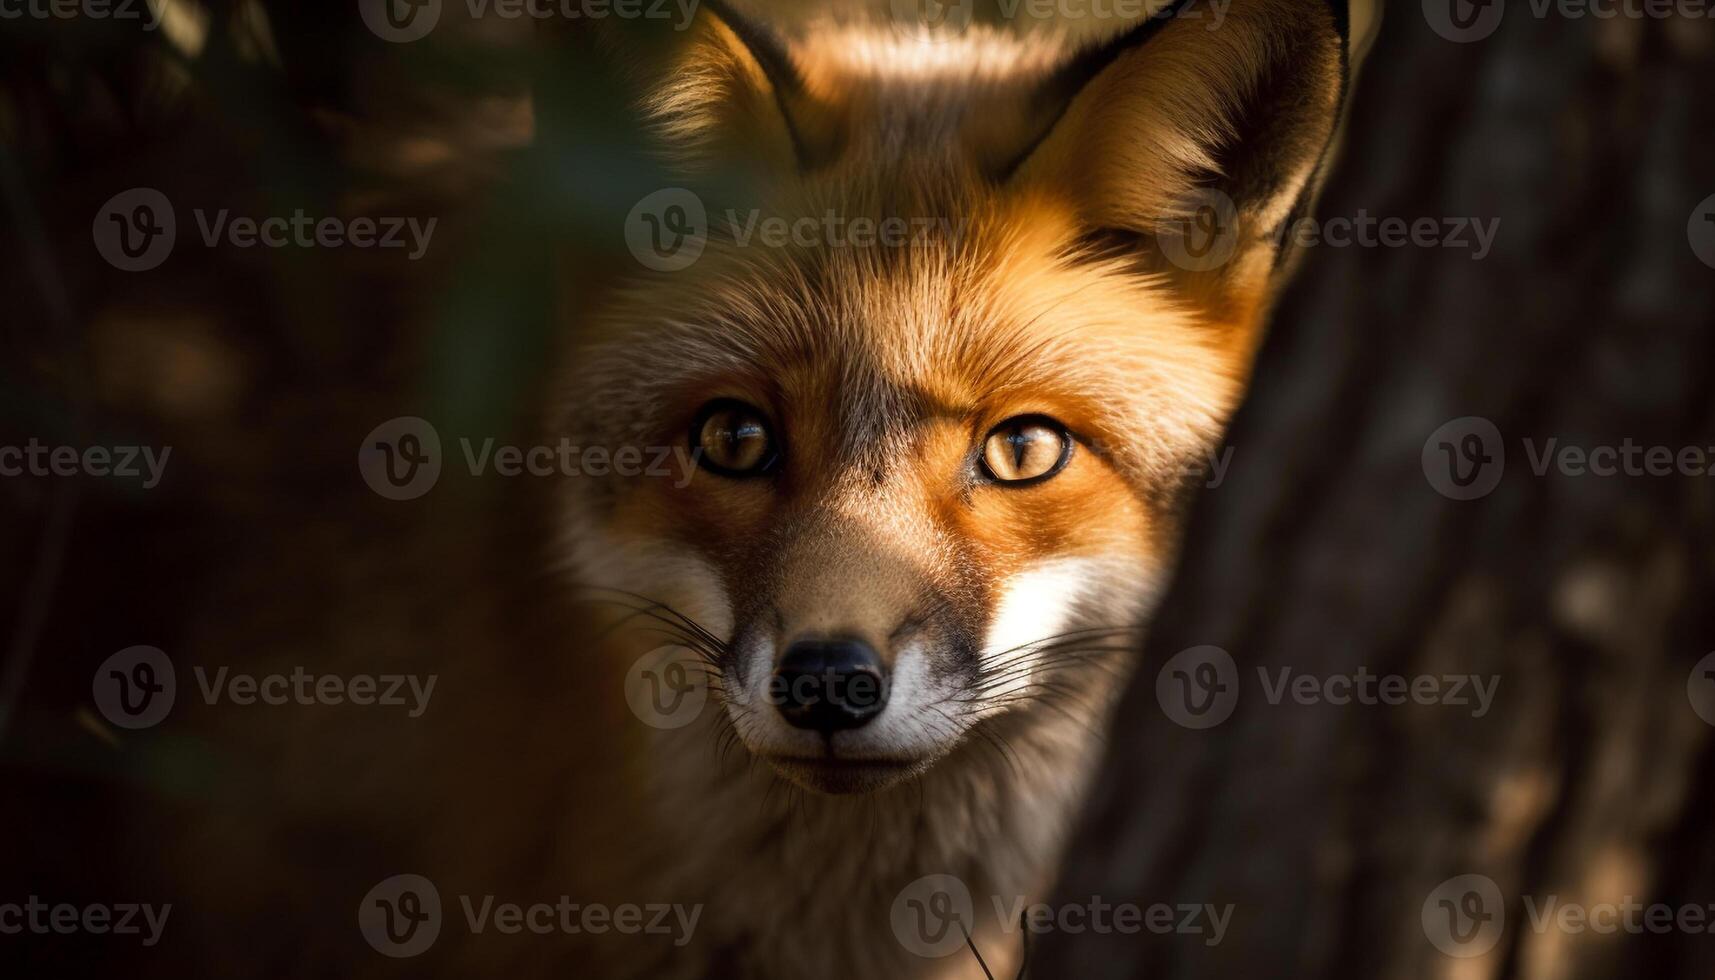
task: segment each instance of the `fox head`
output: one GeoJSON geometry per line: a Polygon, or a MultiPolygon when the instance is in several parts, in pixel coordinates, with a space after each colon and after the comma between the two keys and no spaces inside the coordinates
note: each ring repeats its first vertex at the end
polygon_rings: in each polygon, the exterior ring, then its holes
{"type": "Polygon", "coordinates": [[[552,426],[583,445],[683,447],[698,463],[684,479],[582,478],[565,492],[562,548],[578,582],[635,604],[633,612],[697,651],[710,677],[717,724],[780,775],[804,788],[834,793],[872,790],[951,762],[949,755],[1056,717],[1103,707],[1163,583],[1187,486],[1200,477],[1242,392],[1284,259],[1277,230],[1309,203],[1341,103],[1343,62],[1339,17],[1323,0],[1237,0],[1218,27],[1168,11],[1094,47],[974,28],[956,37],[914,36],[848,25],[806,29],[787,40],[706,3],[687,43],[651,77],[640,108],[682,183],[646,221],[658,248],[670,232],[697,254],[646,271],[579,324],[577,349],[552,426]]]}

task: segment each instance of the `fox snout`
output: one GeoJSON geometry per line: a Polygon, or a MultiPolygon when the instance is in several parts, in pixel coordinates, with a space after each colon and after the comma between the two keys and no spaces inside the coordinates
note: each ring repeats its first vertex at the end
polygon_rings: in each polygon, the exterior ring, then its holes
{"type": "Polygon", "coordinates": [[[961,591],[935,563],[933,549],[906,549],[907,542],[894,540],[872,510],[866,518],[823,511],[786,522],[755,549],[751,574],[739,576],[733,592],[742,594],[725,693],[734,724],[751,750],[796,783],[834,793],[869,788],[922,769],[945,753],[958,729],[941,718],[947,700],[973,676],[975,655],[964,621],[979,616],[951,598],[961,591]]]}
{"type": "Polygon", "coordinates": [[[790,725],[827,735],[844,730],[862,727],[881,713],[887,703],[889,680],[887,669],[877,651],[865,641],[850,639],[836,640],[802,639],[788,645],[769,683],[769,700],[790,725]]]}

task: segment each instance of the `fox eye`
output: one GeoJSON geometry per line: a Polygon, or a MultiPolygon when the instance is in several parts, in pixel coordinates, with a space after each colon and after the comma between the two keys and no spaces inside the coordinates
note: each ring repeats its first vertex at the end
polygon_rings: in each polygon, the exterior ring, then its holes
{"type": "Polygon", "coordinates": [[[989,432],[985,440],[982,455],[984,467],[992,478],[1002,483],[1025,484],[1048,479],[1063,469],[1071,457],[1073,441],[1063,425],[1048,416],[1028,415],[1015,417],[1002,422],[989,432]]]}
{"type": "Polygon", "coordinates": [[[721,399],[710,403],[699,411],[691,431],[691,447],[703,466],[720,475],[735,477],[758,475],[771,469],[777,458],[776,448],[766,420],[758,409],[737,400],[721,399]]]}

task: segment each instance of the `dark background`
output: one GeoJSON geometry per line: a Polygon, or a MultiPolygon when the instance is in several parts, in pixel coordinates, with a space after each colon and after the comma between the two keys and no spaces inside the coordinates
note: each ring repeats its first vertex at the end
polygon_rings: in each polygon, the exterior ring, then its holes
{"type": "MultiPolygon", "coordinates": [[[[1354,88],[1343,142],[1319,214],[1501,219],[1494,250],[1316,246],[1281,302],[1250,399],[1233,425],[1226,481],[1199,494],[1181,573],[1154,630],[1060,888],[1064,900],[1235,903],[1230,938],[1213,948],[1185,936],[1052,935],[1039,948],[1032,976],[1705,977],[1715,968],[1715,936],[1533,933],[1523,901],[1715,903],[1715,730],[1693,711],[1692,667],[1715,647],[1715,478],[1533,474],[1524,444],[1715,446],[1715,276],[1687,239],[1715,183],[1715,19],[1537,16],[1516,0],[1492,37],[1460,44],[1437,35],[1415,2],[1386,9],[1354,88]],[[1157,670],[1181,649],[1220,645],[1248,678],[1258,666],[1320,673],[1478,674],[1500,678],[1496,708],[1480,720],[1442,706],[1273,706],[1248,682],[1231,719],[1206,731],[1176,726],[1157,705],[1157,670]],[[1507,926],[1495,953],[1449,959],[1426,940],[1420,909],[1441,881],[1481,873],[1500,886],[1507,926]],[[1455,502],[1433,489],[1422,454],[1437,427],[1466,415],[1490,419],[1506,447],[1505,475],[1486,497],[1455,502]]],[[[381,44],[345,2],[210,3],[190,25],[144,35],[132,24],[27,20],[0,22],[0,441],[173,445],[168,481],[148,492],[119,480],[0,479],[0,842],[2,890],[72,901],[172,900],[141,889],[179,857],[150,849],[134,827],[193,808],[239,765],[206,737],[109,731],[90,705],[94,665],[129,645],[256,644],[363,619],[384,636],[391,612],[353,608],[354,540],[399,549],[426,522],[486,528],[511,506],[493,480],[452,484],[427,516],[384,506],[353,480],[352,452],[370,423],[412,410],[455,432],[528,431],[555,345],[554,309],[625,261],[612,229],[659,178],[629,142],[629,112],[571,31],[450,23],[422,44],[381,44]],[[436,244],[419,264],[359,251],[190,248],[192,206],[277,214],[296,208],[437,216],[436,244]],[[179,206],[181,247],[148,275],[115,271],[91,247],[91,219],[114,193],[159,187],[179,206]]],[[[21,957],[28,975],[123,966],[130,952],[65,943],[21,957]]],[[[317,841],[330,863],[354,844],[317,841]]],[[[24,947],[0,936],[0,962],[24,947]]]]}

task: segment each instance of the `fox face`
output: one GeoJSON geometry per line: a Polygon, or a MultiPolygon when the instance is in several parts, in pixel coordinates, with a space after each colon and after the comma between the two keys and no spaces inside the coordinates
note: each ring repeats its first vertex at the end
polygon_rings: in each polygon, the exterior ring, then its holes
{"type": "Polygon", "coordinates": [[[850,27],[812,31],[788,44],[731,15],[707,14],[697,37],[644,96],[643,110],[709,221],[706,246],[692,265],[624,287],[583,325],[554,429],[587,445],[682,446],[697,465],[681,480],[604,479],[568,488],[562,507],[565,557],[577,583],[616,597],[699,653],[723,730],[782,779],[819,794],[874,792],[1071,714],[1098,721],[1110,702],[1171,563],[1182,506],[1239,398],[1282,258],[1269,231],[1306,203],[1338,106],[1339,42],[1320,3],[1268,2],[1235,13],[1219,39],[1162,18],[1093,50],[981,31],[933,43],[850,27]],[[1211,193],[1228,228],[1219,264],[1184,261],[1183,227],[1211,193]]]}

